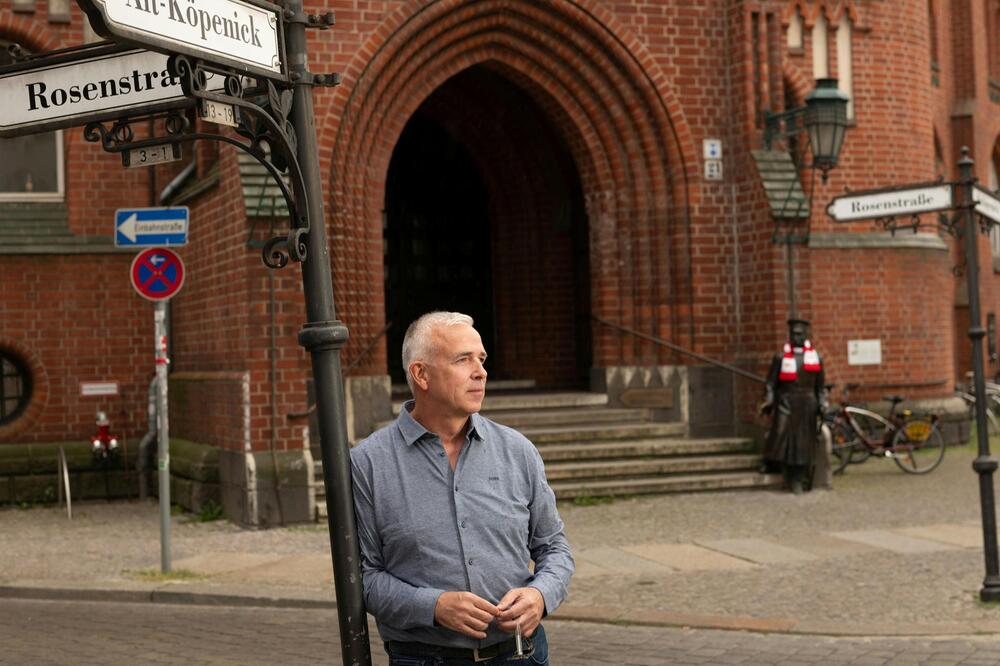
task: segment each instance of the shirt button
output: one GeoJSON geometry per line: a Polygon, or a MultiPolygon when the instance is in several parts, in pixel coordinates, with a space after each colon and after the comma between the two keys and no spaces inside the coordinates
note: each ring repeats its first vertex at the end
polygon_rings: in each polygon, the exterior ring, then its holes
{"type": "Polygon", "coordinates": [[[444,457],[445,455],[446,454],[442,451],[443,452],[439,452],[439,457],[444,457]]]}
{"type": "Polygon", "coordinates": [[[462,528],[466,528],[467,522],[466,520],[462,520],[461,522],[461,526],[462,528]]]}
{"type": "Polygon", "coordinates": [[[455,493],[458,493],[459,491],[458,485],[457,487],[456,485],[454,489],[455,493]]]}
{"type": "Polygon", "coordinates": [[[471,557],[468,561],[469,566],[470,565],[473,565],[473,560],[471,557]]]}

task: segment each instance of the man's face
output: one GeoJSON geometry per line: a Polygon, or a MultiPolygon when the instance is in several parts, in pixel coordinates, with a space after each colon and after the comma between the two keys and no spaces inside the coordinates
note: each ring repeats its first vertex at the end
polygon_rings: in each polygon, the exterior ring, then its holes
{"type": "Polygon", "coordinates": [[[807,337],[807,328],[802,325],[793,325],[790,329],[790,339],[793,346],[802,347],[807,337]]]}
{"type": "Polygon", "coordinates": [[[432,332],[434,350],[433,357],[426,362],[427,394],[428,402],[449,415],[466,416],[479,411],[485,394],[486,372],[484,365],[487,356],[479,334],[472,326],[462,325],[436,326],[432,332]]]}

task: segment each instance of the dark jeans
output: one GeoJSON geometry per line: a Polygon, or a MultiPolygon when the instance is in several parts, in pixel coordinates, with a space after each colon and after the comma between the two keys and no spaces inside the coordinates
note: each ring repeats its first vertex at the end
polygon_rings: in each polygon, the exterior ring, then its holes
{"type": "Polygon", "coordinates": [[[547,639],[543,628],[540,624],[532,638],[534,645],[534,650],[530,657],[519,659],[514,658],[511,653],[503,654],[486,661],[475,662],[471,659],[431,657],[416,657],[394,654],[388,651],[390,666],[549,666],[547,639]]]}

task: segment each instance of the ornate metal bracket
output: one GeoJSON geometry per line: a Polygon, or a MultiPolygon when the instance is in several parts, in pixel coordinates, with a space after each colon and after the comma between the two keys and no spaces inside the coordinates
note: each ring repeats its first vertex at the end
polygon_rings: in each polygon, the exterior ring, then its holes
{"type": "Polygon", "coordinates": [[[303,176],[296,157],[297,137],[288,116],[291,109],[292,93],[290,89],[279,90],[272,80],[248,89],[238,72],[176,54],[169,59],[170,73],[179,79],[186,95],[195,99],[200,114],[204,117],[213,103],[232,110],[232,116],[226,124],[232,125],[236,134],[247,140],[242,141],[229,135],[191,131],[193,124],[186,111],[176,111],[120,119],[108,128],[102,123],[90,123],[83,134],[88,141],[100,141],[105,151],[128,155],[132,150],[199,139],[213,140],[233,145],[249,154],[263,166],[274,179],[284,198],[290,214],[290,232],[285,236],[277,236],[265,242],[262,251],[263,262],[270,268],[283,268],[289,260],[306,261],[305,238],[310,229],[303,176]],[[151,119],[163,119],[166,136],[135,140],[132,124],[151,119]],[[291,190],[281,175],[288,172],[291,190]]]}

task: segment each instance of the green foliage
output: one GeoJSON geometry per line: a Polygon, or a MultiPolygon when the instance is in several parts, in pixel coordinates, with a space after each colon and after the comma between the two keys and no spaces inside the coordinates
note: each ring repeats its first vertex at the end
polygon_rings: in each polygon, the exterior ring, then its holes
{"type": "Polygon", "coordinates": [[[584,492],[584,493],[572,499],[572,503],[576,506],[593,506],[613,503],[616,498],[612,495],[600,495],[594,496],[584,492]]]}
{"type": "Polygon", "coordinates": [[[204,579],[208,576],[185,569],[179,569],[168,572],[164,572],[153,569],[144,569],[142,570],[126,571],[125,574],[140,580],[151,582],[184,581],[204,579]]]}
{"type": "Polygon", "coordinates": [[[196,514],[198,522],[210,522],[219,520],[224,517],[224,511],[222,506],[213,500],[209,499],[204,502],[199,512],[196,514]]]}

